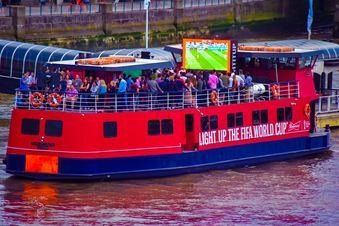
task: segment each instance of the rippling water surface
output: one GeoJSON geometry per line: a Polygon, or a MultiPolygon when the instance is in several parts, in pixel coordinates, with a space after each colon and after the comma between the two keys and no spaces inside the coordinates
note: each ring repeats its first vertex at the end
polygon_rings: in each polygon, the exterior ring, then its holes
{"type": "MultiPolygon", "coordinates": [[[[294,160],[265,164],[253,167],[211,172],[158,179],[132,180],[104,182],[78,183],[44,182],[27,180],[11,177],[3,171],[5,165],[0,165],[0,225],[13,225],[32,224],[36,225],[55,224],[75,225],[84,224],[111,224],[118,225],[143,224],[198,225],[256,225],[260,224],[279,225],[339,225],[339,130],[332,130],[332,147],[330,152],[322,154],[294,160]]],[[[10,108],[12,97],[0,95],[0,156],[4,155],[7,143],[10,108]]]]}

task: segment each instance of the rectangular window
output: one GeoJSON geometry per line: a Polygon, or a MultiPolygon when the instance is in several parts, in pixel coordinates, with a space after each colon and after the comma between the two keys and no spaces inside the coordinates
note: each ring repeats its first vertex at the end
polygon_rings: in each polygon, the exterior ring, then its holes
{"type": "Polygon", "coordinates": [[[232,113],[228,114],[227,115],[227,124],[228,128],[233,128],[235,125],[235,115],[232,113]]]}
{"type": "Polygon", "coordinates": [[[236,115],[236,126],[239,127],[243,126],[243,113],[241,112],[237,112],[236,115]]]}
{"type": "Polygon", "coordinates": [[[160,121],[158,120],[149,120],[148,123],[148,135],[160,135],[160,121]]]}
{"type": "Polygon", "coordinates": [[[21,133],[27,135],[37,135],[39,134],[40,124],[40,120],[38,119],[29,119],[25,118],[27,119],[22,119],[21,129],[21,133]]]}
{"type": "Polygon", "coordinates": [[[292,121],[292,108],[290,107],[286,107],[285,110],[285,120],[288,121],[292,121]]]}
{"type": "Polygon", "coordinates": [[[218,116],[216,115],[212,115],[214,116],[210,116],[210,128],[211,130],[215,130],[218,129],[218,116]]]}
{"type": "Polygon", "coordinates": [[[53,136],[58,137],[62,136],[63,122],[60,120],[46,120],[45,129],[45,135],[48,136],[53,136]]]}
{"type": "Polygon", "coordinates": [[[187,132],[192,132],[193,130],[193,121],[194,123],[193,119],[193,115],[192,114],[188,114],[186,115],[185,115],[186,131],[187,132]]]}
{"type": "Polygon", "coordinates": [[[264,124],[268,123],[268,111],[266,110],[261,110],[261,123],[264,124]]]}
{"type": "Polygon", "coordinates": [[[202,117],[201,118],[201,131],[208,131],[209,129],[209,121],[208,116],[204,116],[202,117]]]}
{"type": "Polygon", "coordinates": [[[285,108],[278,108],[277,111],[277,121],[279,122],[283,122],[285,120],[284,109],[285,108]]]}
{"type": "Polygon", "coordinates": [[[257,111],[252,111],[252,123],[253,125],[257,125],[261,123],[260,118],[260,111],[256,110],[257,111]]]}
{"type": "Polygon", "coordinates": [[[161,130],[162,134],[173,134],[173,120],[169,119],[165,119],[161,121],[161,130]]]}
{"type": "Polygon", "coordinates": [[[116,137],[117,135],[117,122],[113,121],[109,122],[104,122],[104,137],[107,138],[116,137]]]}

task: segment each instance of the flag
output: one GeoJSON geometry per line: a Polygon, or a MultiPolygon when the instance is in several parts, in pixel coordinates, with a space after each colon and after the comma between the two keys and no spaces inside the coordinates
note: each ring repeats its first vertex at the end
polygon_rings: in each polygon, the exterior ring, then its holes
{"type": "Polygon", "coordinates": [[[310,36],[311,32],[311,28],[313,20],[313,0],[309,0],[309,8],[307,22],[307,31],[309,34],[310,36]]]}

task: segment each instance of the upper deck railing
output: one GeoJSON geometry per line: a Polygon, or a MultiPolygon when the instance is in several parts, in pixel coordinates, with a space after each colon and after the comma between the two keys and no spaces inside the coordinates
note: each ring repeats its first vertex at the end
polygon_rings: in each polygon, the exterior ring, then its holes
{"type": "Polygon", "coordinates": [[[198,108],[202,107],[217,106],[265,101],[299,97],[299,82],[290,82],[275,84],[255,84],[251,87],[234,90],[226,88],[214,90],[192,91],[188,90],[175,92],[166,92],[158,93],[142,92],[110,93],[103,95],[99,95],[87,93],[80,93],[76,95],[69,93],[30,91],[16,91],[15,108],[38,110],[63,111],[88,112],[110,112],[133,111],[131,112],[190,108],[191,107],[198,108]]]}

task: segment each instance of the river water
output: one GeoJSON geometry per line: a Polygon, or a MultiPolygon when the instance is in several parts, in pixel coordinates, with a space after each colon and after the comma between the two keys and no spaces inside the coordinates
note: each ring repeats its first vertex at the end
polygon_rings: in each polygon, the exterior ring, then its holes
{"type": "MultiPolygon", "coordinates": [[[[339,130],[332,130],[332,146],[331,151],[321,154],[293,160],[265,164],[253,167],[249,167],[230,170],[216,171],[158,179],[131,180],[104,182],[78,183],[46,182],[27,180],[11,177],[3,171],[5,166],[0,164],[0,225],[21,225],[25,224],[44,225],[48,224],[59,225],[79,225],[83,224],[100,225],[161,225],[264,225],[339,225],[339,130]]],[[[13,96],[0,95],[0,155],[3,159],[7,142],[10,112],[13,96]]]]}

